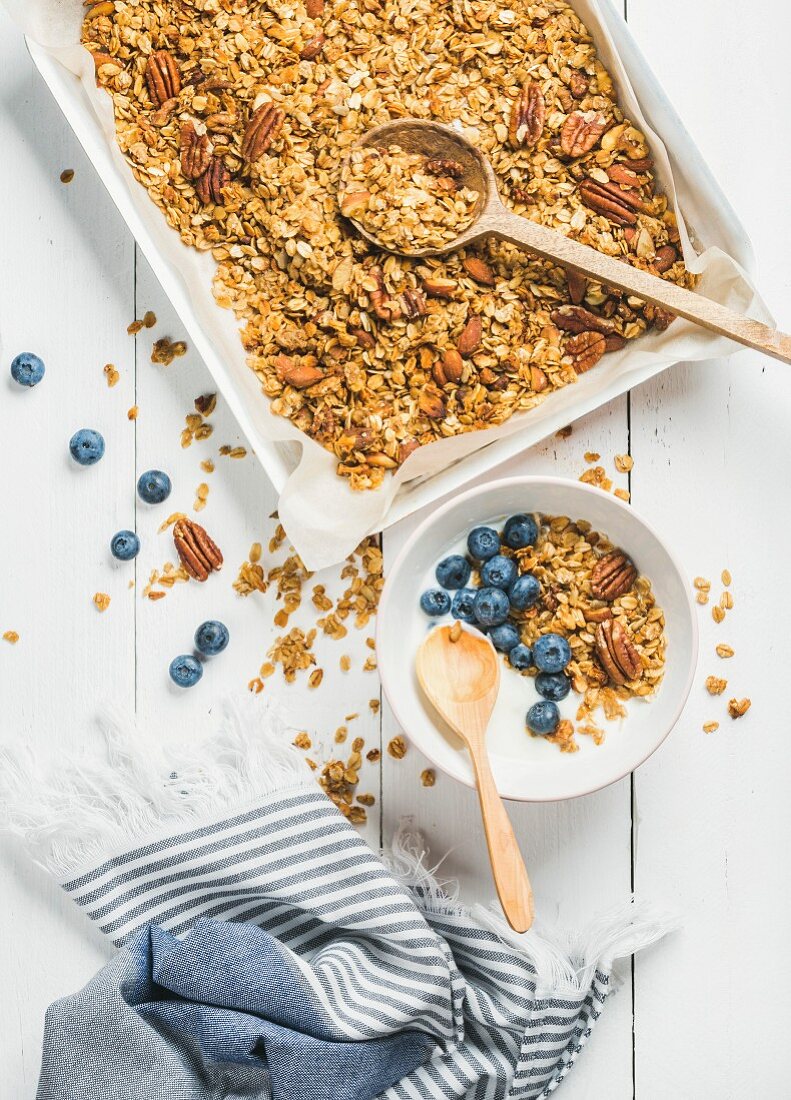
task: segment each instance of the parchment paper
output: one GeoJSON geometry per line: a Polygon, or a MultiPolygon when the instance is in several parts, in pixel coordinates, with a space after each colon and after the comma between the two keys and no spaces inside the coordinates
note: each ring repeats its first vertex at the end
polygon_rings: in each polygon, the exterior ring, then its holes
{"type": "MultiPolygon", "coordinates": [[[[263,437],[276,441],[297,441],[302,447],[300,463],[286,484],[279,503],[280,517],[293,543],[308,567],[316,569],[343,559],[367,534],[387,525],[388,510],[400,486],[414,477],[433,475],[495,439],[513,437],[514,452],[519,451],[519,434],[528,423],[533,431],[550,415],[554,400],[562,395],[573,406],[574,392],[592,394],[603,391],[615,373],[634,373],[650,365],[655,372],[679,361],[704,360],[732,354],[739,346],[679,319],[665,333],[649,333],[619,353],[610,355],[576,384],[550,396],[542,405],[491,429],[435,442],[419,449],[379,490],[355,493],[335,471],[336,458],[298,430],[288,420],[262,412],[255,423],[263,437]]],[[[129,193],[129,198],[165,258],[181,275],[198,321],[223,360],[249,372],[233,314],[215,304],[211,289],[214,260],[184,245],[132,174],[116,147],[111,98],[95,85],[93,58],[78,44],[84,9],[81,0],[0,0],[27,35],[82,80],[87,99],[100,121],[114,161],[129,193]]],[[[694,175],[681,170],[675,180],[668,155],[660,134],[664,121],[670,130],[670,105],[652,104],[652,127],[643,115],[598,0],[575,0],[574,7],[595,39],[600,57],[617,85],[619,102],[628,117],[646,134],[654,156],[658,180],[677,212],[685,262],[690,270],[701,275],[700,293],[767,323],[773,322],[744,270],[720,246],[730,239],[704,189],[694,175]],[[689,230],[681,214],[685,210],[694,212],[694,230],[689,230]]],[[[268,399],[246,387],[245,400],[257,400],[268,407],[268,399]]],[[[615,35],[619,25],[609,14],[615,35]]]]}

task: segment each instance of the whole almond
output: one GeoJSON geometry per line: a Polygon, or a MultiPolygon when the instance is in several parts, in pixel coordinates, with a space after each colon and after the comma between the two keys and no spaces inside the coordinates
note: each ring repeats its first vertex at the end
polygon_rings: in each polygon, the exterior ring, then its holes
{"type": "Polygon", "coordinates": [[[495,276],[493,271],[489,265],[478,257],[468,256],[462,261],[462,265],[466,272],[477,282],[486,286],[495,286],[495,276]]]}
{"type": "Polygon", "coordinates": [[[469,318],[459,338],[457,346],[459,354],[464,357],[470,357],[479,346],[482,338],[482,323],[479,315],[473,314],[469,318]]]}

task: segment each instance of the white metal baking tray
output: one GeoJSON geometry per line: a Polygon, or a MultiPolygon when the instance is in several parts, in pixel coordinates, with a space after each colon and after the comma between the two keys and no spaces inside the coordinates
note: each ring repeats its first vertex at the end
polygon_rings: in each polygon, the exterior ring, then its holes
{"type": "MultiPolygon", "coordinates": [[[[299,444],[271,441],[255,426],[265,402],[252,371],[243,376],[229,369],[201,326],[179,274],[158,249],[130,200],[127,185],[112,158],[97,119],[84,94],[81,82],[50,54],[28,38],[29,53],[179,315],[192,342],[206,364],[275,488],[280,492],[299,461],[299,444]]],[[[685,207],[685,214],[698,231],[705,220],[708,232],[700,241],[705,247],[716,244],[740,264],[750,278],[755,270],[750,240],[635,43],[625,22],[606,0],[601,0],[602,13],[646,118],[665,143],[680,191],[688,180],[705,210],[705,219],[685,207]]],[[[509,436],[489,443],[436,474],[407,482],[400,489],[385,519],[385,527],[452,491],[559,429],[659,372],[651,365],[620,371],[594,393],[581,384],[558,391],[541,407],[546,415],[509,436]]]]}

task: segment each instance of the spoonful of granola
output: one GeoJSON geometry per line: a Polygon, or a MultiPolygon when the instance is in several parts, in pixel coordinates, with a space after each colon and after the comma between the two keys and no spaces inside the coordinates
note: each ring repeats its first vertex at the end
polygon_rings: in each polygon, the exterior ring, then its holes
{"type": "MultiPolygon", "coordinates": [[[[412,258],[438,256],[470,246],[492,235],[559,265],[572,272],[627,293],[791,365],[791,337],[694,292],[603,253],[510,211],[500,199],[495,174],[487,158],[456,130],[443,124],[417,119],[398,119],[368,131],[352,150],[344,166],[339,200],[340,212],[351,220],[364,238],[378,248],[412,258]]],[[[600,333],[590,331],[591,340],[602,340],[600,333]]]]}

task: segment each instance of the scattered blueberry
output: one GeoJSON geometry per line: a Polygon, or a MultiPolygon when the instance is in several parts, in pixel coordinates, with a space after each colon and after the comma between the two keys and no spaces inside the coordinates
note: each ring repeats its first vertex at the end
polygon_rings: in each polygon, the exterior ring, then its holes
{"type": "Polygon", "coordinates": [[[45,372],[45,365],[39,356],[29,352],[22,352],[13,359],[10,370],[13,379],[20,385],[27,387],[32,387],[36,385],[43,379],[45,372]]]}
{"type": "Polygon", "coordinates": [[[491,640],[495,648],[500,651],[508,653],[520,644],[520,635],[518,630],[511,622],[506,622],[493,628],[488,632],[491,640]]]}
{"type": "Polygon", "coordinates": [[[80,465],[87,466],[95,464],[103,457],[105,450],[105,441],[99,432],[89,429],[81,429],[72,436],[69,445],[70,452],[74,460],[80,465]]]}
{"type": "Polygon", "coordinates": [[[474,601],[477,594],[477,590],[472,588],[461,588],[454,594],[451,606],[451,614],[454,618],[465,622],[472,623],[476,622],[474,611],[474,601]]]}
{"type": "Polygon", "coordinates": [[[533,654],[535,663],[540,672],[559,673],[567,666],[571,657],[571,652],[568,642],[562,636],[552,633],[547,633],[536,640],[533,646],[533,654]]]}
{"type": "Polygon", "coordinates": [[[508,596],[514,610],[523,611],[533,606],[538,600],[541,590],[540,583],[532,573],[525,573],[518,577],[508,589],[508,596]]]}
{"type": "Polygon", "coordinates": [[[511,549],[519,549],[534,545],[538,535],[538,527],[531,515],[524,514],[517,514],[507,520],[504,528],[502,541],[511,549]]]}
{"type": "Polygon", "coordinates": [[[111,540],[110,545],[111,552],[115,558],[121,561],[130,561],[136,557],[140,549],[140,542],[139,538],[135,532],[128,530],[121,530],[114,535],[111,540]]]}
{"type": "Polygon", "coordinates": [[[442,589],[437,588],[433,588],[425,591],[420,598],[420,607],[428,616],[439,616],[447,614],[451,607],[451,599],[447,592],[442,589]]]}
{"type": "Polygon", "coordinates": [[[490,527],[480,526],[471,530],[468,536],[467,543],[469,552],[473,558],[479,561],[485,561],[495,556],[500,548],[500,537],[497,531],[490,527]]]}
{"type": "Polygon", "coordinates": [[[553,702],[559,702],[567,696],[571,686],[569,678],[563,673],[554,673],[540,672],[535,679],[535,686],[538,693],[544,698],[553,702]]]}
{"type": "Polygon", "coordinates": [[[533,658],[531,648],[522,643],[520,643],[510,650],[508,654],[509,663],[514,668],[520,671],[530,668],[533,664],[533,658]]]}
{"type": "Polygon", "coordinates": [[[560,713],[556,704],[551,701],[541,701],[532,705],[529,709],[526,716],[526,724],[533,733],[545,736],[554,733],[560,720],[560,713]]]}
{"type": "Polygon", "coordinates": [[[187,688],[194,686],[201,678],[203,674],[203,668],[199,661],[191,655],[180,655],[173,660],[168,668],[171,680],[180,687],[187,688]]]}
{"type": "Polygon", "coordinates": [[[517,565],[512,559],[499,554],[484,563],[481,569],[481,580],[484,585],[508,590],[517,577],[517,565]]]}
{"type": "Polygon", "coordinates": [[[474,602],[474,614],[478,623],[485,627],[495,627],[506,621],[510,607],[507,596],[500,588],[486,587],[478,590],[474,602]]]}
{"type": "Polygon", "coordinates": [[[229,632],[226,626],[218,621],[206,621],[199,626],[195,633],[194,639],[196,648],[203,654],[207,656],[214,656],[220,653],[227,647],[229,640],[229,632]]]}
{"type": "Polygon", "coordinates": [[[149,504],[158,504],[163,502],[170,494],[172,487],[171,481],[167,474],[158,470],[148,470],[140,476],[137,486],[138,494],[143,501],[149,504]]]}
{"type": "Polygon", "coordinates": [[[454,554],[440,561],[436,568],[435,574],[437,581],[443,588],[453,590],[465,587],[471,575],[471,565],[462,555],[454,554]]]}

